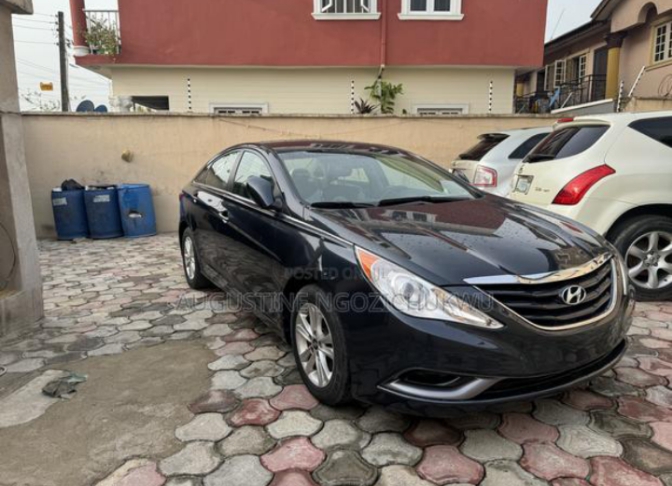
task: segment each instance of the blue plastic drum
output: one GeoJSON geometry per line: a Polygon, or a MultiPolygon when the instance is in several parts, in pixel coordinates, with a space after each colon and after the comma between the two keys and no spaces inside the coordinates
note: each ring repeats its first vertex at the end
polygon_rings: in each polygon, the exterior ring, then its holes
{"type": "Polygon", "coordinates": [[[151,190],[150,186],[146,184],[125,184],[118,187],[119,205],[123,230],[126,237],[131,238],[143,237],[156,235],[156,219],[151,190]]]}
{"type": "Polygon", "coordinates": [[[88,189],[84,192],[84,198],[91,239],[109,239],[123,236],[123,232],[120,216],[117,189],[114,185],[88,189]]]}
{"type": "Polygon", "coordinates": [[[84,200],[84,190],[79,190],[65,191],[55,190],[51,194],[52,205],[57,235],[59,240],[71,240],[89,237],[89,230],[84,200]]]}

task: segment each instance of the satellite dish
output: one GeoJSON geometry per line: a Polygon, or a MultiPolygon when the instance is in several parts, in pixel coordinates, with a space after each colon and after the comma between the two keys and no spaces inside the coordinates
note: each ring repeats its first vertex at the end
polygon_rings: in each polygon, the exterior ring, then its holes
{"type": "Polygon", "coordinates": [[[76,112],[91,112],[95,111],[95,105],[90,100],[86,100],[81,102],[78,106],[76,110],[76,112]]]}
{"type": "Polygon", "coordinates": [[[94,111],[98,113],[106,113],[108,112],[108,108],[104,105],[100,105],[96,107],[94,111]]]}

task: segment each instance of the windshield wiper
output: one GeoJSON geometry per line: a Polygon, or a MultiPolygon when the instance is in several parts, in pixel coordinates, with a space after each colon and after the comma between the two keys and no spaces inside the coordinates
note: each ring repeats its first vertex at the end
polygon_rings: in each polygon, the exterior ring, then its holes
{"type": "Polygon", "coordinates": [[[434,203],[447,202],[453,202],[466,200],[471,199],[466,197],[435,196],[414,196],[416,197],[394,198],[382,200],[376,205],[380,207],[385,206],[391,206],[411,203],[418,202],[430,202],[434,203]]]}
{"type": "Polygon", "coordinates": [[[346,202],[330,201],[326,201],[324,202],[320,202],[312,203],[310,206],[314,208],[335,209],[348,209],[369,208],[377,206],[375,204],[367,203],[346,202]]]}
{"type": "Polygon", "coordinates": [[[555,160],[556,156],[555,155],[547,154],[539,153],[541,154],[533,154],[528,156],[526,160],[529,162],[533,162],[546,161],[555,160]]]}

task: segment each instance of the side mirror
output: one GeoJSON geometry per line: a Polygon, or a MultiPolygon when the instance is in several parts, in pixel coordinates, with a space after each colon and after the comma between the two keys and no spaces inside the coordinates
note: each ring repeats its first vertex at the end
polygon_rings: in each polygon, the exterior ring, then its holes
{"type": "Polygon", "coordinates": [[[257,176],[252,176],[247,180],[247,185],[250,196],[258,206],[264,209],[268,209],[276,206],[276,204],[272,182],[257,176]]]}

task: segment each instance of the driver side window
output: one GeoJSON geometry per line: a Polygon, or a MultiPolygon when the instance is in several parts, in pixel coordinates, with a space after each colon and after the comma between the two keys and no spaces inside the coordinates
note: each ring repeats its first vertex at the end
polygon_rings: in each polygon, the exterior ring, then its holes
{"type": "Polygon", "coordinates": [[[233,186],[233,193],[247,199],[252,199],[249,193],[247,182],[249,178],[254,176],[266,179],[273,183],[273,178],[269,168],[265,160],[260,156],[255,153],[245,151],[238,166],[235,176],[233,186]]]}

